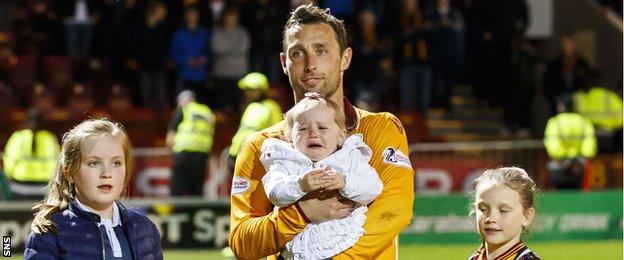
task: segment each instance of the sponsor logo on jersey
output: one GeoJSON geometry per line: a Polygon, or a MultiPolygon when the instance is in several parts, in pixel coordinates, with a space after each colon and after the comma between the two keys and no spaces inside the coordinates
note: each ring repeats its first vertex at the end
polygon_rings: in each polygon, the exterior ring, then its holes
{"type": "Polygon", "coordinates": [[[242,193],[248,190],[250,186],[250,181],[247,179],[243,177],[238,176],[234,176],[232,182],[232,186],[231,193],[233,194],[237,194],[242,193]]]}
{"type": "Polygon", "coordinates": [[[399,150],[392,147],[387,147],[384,151],[382,155],[383,157],[383,162],[387,164],[391,164],[397,166],[412,169],[411,163],[408,157],[399,150]]]}

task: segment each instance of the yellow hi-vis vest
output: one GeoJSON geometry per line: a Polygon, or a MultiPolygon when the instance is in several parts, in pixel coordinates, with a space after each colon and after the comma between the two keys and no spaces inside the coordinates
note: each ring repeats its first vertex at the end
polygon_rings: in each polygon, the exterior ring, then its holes
{"type": "Polygon", "coordinates": [[[215,118],[210,109],[205,105],[194,102],[191,102],[182,108],[183,118],[177,128],[174,138],[173,150],[175,153],[184,152],[192,152],[209,153],[213,144],[213,138],[215,127],[215,118]]]}
{"type": "Polygon", "coordinates": [[[53,176],[60,151],[60,146],[55,135],[46,130],[39,130],[33,135],[32,129],[24,129],[13,133],[7,142],[3,155],[4,171],[8,178],[16,181],[25,182],[46,182],[53,176]],[[32,150],[33,141],[37,142],[35,151],[32,150]]]}
{"type": "Polygon", "coordinates": [[[592,87],[588,92],[580,91],[575,92],[573,96],[575,111],[589,119],[596,128],[609,131],[613,131],[622,128],[623,120],[623,108],[622,99],[614,92],[602,87],[592,87]]]}
{"type": "Polygon", "coordinates": [[[548,120],[545,131],[544,138],[544,145],[549,156],[553,159],[563,159],[576,158],[580,156],[588,158],[595,156],[597,149],[596,139],[594,129],[591,123],[580,114],[572,113],[561,113],[548,120]]]}
{"type": "Polygon", "coordinates": [[[280,107],[276,102],[271,99],[266,99],[262,101],[250,103],[245,110],[242,116],[239,128],[232,140],[229,151],[229,156],[236,156],[239,152],[243,144],[250,135],[256,132],[280,122],[282,119],[282,112],[280,107]]]}

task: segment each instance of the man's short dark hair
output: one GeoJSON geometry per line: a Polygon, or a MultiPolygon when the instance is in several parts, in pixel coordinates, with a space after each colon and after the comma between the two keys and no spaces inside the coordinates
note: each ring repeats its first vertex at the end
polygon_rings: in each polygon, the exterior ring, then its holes
{"type": "Polygon", "coordinates": [[[341,53],[348,47],[348,38],[344,23],[343,21],[333,16],[328,9],[322,9],[311,4],[303,5],[296,8],[291,14],[284,28],[282,44],[283,46],[283,51],[286,51],[286,36],[287,30],[296,25],[305,25],[325,23],[331,26],[336,35],[336,39],[339,44],[341,53]]]}

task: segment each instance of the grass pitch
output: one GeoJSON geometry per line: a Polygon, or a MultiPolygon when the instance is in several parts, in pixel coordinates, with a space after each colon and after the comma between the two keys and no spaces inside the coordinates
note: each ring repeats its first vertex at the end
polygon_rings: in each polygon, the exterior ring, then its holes
{"type": "MultiPolygon", "coordinates": [[[[623,242],[620,240],[592,240],[588,241],[558,242],[531,242],[527,243],[530,249],[535,252],[543,259],[553,260],[596,259],[623,259],[623,242]]],[[[444,259],[465,259],[479,246],[476,244],[455,244],[443,245],[416,244],[412,245],[401,245],[399,252],[400,259],[425,259],[429,260],[444,259]]],[[[229,259],[222,256],[219,250],[165,250],[165,259],[181,260],[198,259],[229,259]]]]}

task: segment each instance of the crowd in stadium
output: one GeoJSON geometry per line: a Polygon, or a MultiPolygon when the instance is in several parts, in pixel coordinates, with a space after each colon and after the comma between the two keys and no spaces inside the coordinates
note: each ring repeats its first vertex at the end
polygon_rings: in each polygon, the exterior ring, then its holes
{"type": "MultiPolygon", "coordinates": [[[[622,76],[605,70],[601,60],[581,49],[597,47],[581,41],[590,37],[573,30],[554,33],[551,38],[529,37],[530,5],[524,0],[287,0],[179,0],[12,0],[0,2],[0,132],[0,147],[4,147],[0,177],[1,200],[44,199],[33,208],[36,212],[30,235],[25,240],[24,259],[63,255],[110,258],[163,258],[162,246],[175,231],[161,229],[162,222],[152,218],[167,217],[177,209],[168,201],[135,211],[126,208],[118,201],[126,195],[162,198],[192,196],[203,202],[218,202],[207,190],[227,189],[230,233],[223,255],[254,259],[277,253],[284,259],[320,259],[361,256],[391,259],[398,255],[398,236],[412,221],[417,227],[414,192],[427,193],[428,178],[455,175],[455,179],[431,179],[442,194],[471,189],[470,210],[483,244],[470,258],[479,259],[494,255],[517,255],[519,259],[541,259],[519,239],[535,216],[533,201],[537,188],[564,189],[621,188],[621,173],[607,173],[621,165],[622,139],[622,76]],[[451,141],[428,136],[429,121],[460,113],[487,114],[493,110],[501,124],[498,137],[513,139],[494,155],[455,166],[460,159],[441,156],[449,171],[422,170],[411,146],[418,141],[451,141]],[[508,164],[505,152],[514,152],[523,139],[533,143],[530,166],[509,155],[516,167],[491,168],[493,163],[508,164]],[[142,168],[154,167],[168,172],[136,172],[135,159],[142,168]],[[150,157],[136,160],[135,146],[150,157]],[[592,168],[592,159],[602,152],[602,161],[592,168]],[[464,112],[466,98],[475,104],[464,112]],[[141,193],[141,185],[158,192],[141,193]],[[607,171],[598,166],[614,161],[607,171]],[[75,230],[89,238],[81,241],[75,230]],[[56,243],[60,249],[44,245],[56,243]]],[[[621,37],[622,2],[605,0],[592,2],[616,29],[621,37]]]]}
{"type": "MultiPolygon", "coordinates": [[[[219,112],[237,115],[244,104],[236,82],[250,71],[258,71],[267,74],[275,94],[285,108],[290,106],[287,81],[280,67],[278,55],[281,50],[281,30],[290,9],[304,1],[222,1],[218,0],[158,1],[56,1],[35,0],[31,1],[6,1],[1,4],[6,15],[0,21],[0,91],[5,98],[0,103],[5,107],[29,108],[34,106],[43,111],[66,110],[69,116],[81,117],[85,111],[103,108],[110,114],[137,106],[168,115],[174,107],[174,97],[184,88],[194,89],[200,100],[219,112]],[[190,67],[183,59],[192,52],[199,57],[197,64],[190,67]],[[188,38],[189,26],[195,27],[202,36],[196,39],[188,38]],[[188,15],[189,8],[198,12],[188,15]]],[[[319,1],[321,6],[331,9],[337,17],[346,21],[355,53],[353,62],[345,80],[347,96],[357,105],[374,110],[412,110],[423,115],[431,108],[450,108],[449,99],[456,84],[471,84],[482,106],[498,108],[504,111],[506,125],[510,131],[530,132],[536,136],[542,134],[533,132],[531,114],[522,112],[530,109],[535,90],[534,76],[536,63],[548,61],[540,43],[530,42],[523,37],[528,23],[526,2],[521,0],[495,1],[461,1],[409,0],[402,1],[319,1]]],[[[543,86],[554,115],[554,97],[562,86],[543,86]]],[[[581,88],[580,82],[574,82],[564,91],[573,91],[581,88]]],[[[47,113],[48,119],[64,118],[63,114],[47,113]]],[[[605,5],[621,11],[615,2],[604,1],[605,5]]],[[[606,82],[606,87],[615,88],[618,83],[606,82]]],[[[587,69],[587,64],[581,59],[580,65],[587,69]]]]}

